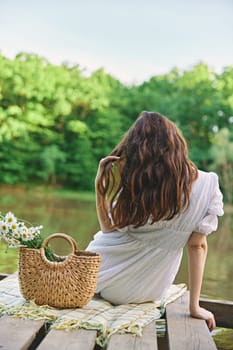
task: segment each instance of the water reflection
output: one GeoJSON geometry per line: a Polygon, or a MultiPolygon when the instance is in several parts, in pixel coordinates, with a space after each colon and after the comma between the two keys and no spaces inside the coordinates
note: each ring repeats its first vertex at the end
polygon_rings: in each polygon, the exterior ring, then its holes
{"type": "MultiPolygon", "coordinates": [[[[0,188],[0,210],[4,213],[10,210],[19,218],[26,219],[34,225],[42,224],[44,228],[42,232],[45,236],[55,232],[64,232],[73,236],[78,243],[80,249],[84,249],[88,244],[98,229],[98,223],[95,208],[95,204],[93,200],[81,200],[73,196],[62,198],[55,195],[51,192],[42,190],[38,191],[32,190],[25,191],[21,189],[0,188]]],[[[232,300],[233,296],[232,292],[233,288],[233,262],[232,258],[233,238],[233,213],[231,208],[226,208],[226,214],[220,220],[218,231],[212,234],[208,237],[209,250],[202,290],[203,294],[210,297],[232,300]]],[[[9,249],[7,254],[5,254],[5,247],[2,243],[0,246],[0,272],[6,273],[10,273],[17,270],[17,250],[9,249]]],[[[176,279],[177,283],[183,282],[188,283],[187,258],[185,251],[181,267],[176,279]]],[[[60,239],[51,243],[55,248],[57,253],[62,255],[68,254],[70,250],[69,244],[64,244],[60,239]]]]}

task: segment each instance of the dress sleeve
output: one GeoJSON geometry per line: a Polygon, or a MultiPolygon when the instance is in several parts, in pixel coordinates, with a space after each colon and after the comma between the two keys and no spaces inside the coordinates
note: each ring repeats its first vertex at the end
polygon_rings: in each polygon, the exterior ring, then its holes
{"type": "Polygon", "coordinates": [[[211,179],[210,194],[209,192],[210,198],[209,205],[207,210],[204,216],[201,220],[197,225],[194,231],[200,233],[206,234],[207,235],[214,231],[216,231],[218,226],[218,216],[222,216],[224,214],[223,207],[223,196],[220,190],[219,185],[218,176],[214,173],[210,173],[211,179]]]}

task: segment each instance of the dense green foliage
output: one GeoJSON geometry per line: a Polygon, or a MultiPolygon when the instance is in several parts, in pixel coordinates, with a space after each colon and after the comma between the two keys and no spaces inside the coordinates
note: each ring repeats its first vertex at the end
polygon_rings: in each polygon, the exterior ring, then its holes
{"type": "Polygon", "coordinates": [[[190,151],[190,158],[203,170],[216,170],[219,174],[222,188],[226,193],[227,202],[232,202],[233,146],[233,67],[226,67],[220,75],[211,71],[207,65],[200,63],[189,70],[181,71],[175,68],[167,74],[156,76],[138,86],[127,86],[100,69],[87,77],[79,66],[71,66],[67,64],[56,66],[39,56],[23,53],[16,56],[13,60],[0,55],[0,183],[10,184],[35,182],[68,186],[78,189],[92,189],[98,160],[109,153],[113,147],[142,110],[152,110],[160,112],[177,123],[187,140],[190,151]]]}

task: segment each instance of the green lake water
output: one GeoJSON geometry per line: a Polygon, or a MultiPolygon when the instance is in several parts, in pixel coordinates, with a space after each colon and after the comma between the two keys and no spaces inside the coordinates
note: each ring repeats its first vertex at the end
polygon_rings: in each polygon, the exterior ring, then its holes
{"type": "MultiPolygon", "coordinates": [[[[74,192],[56,192],[44,189],[39,190],[35,189],[27,190],[15,187],[0,187],[0,210],[3,214],[11,210],[17,217],[28,221],[34,225],[43,225],[44,227],[41,233],[45,236],[57,232],[64,232],[74,237],[78,243],[80,249],[84,249],[98,230],[98,223],[95,208],[94,195],[87,198],[86,199],[74,192]]],[[[232,257],[233,239],[233,211],[229,208],[225,208],[225,215],[219,221],[219,230],[208,237],[208,245],[209,247],[204,279],[202,289],[202,295],[213,298],[233,300],[233,261],[232,257]]],[[[7,254],[4,243],[0,243],[0,272],[5,273],[11,273],[17,270],[17,249],[8,249],[7,254]]],[[[175,283],[188,282],[187,260],[186,251],[184,250],[183,260],[178,274],[175,283]]],[[[63,255],[69,253],[69,245],[64,243],[64,241],[60,239],[53,243],[57,253],[63,255]]]]}

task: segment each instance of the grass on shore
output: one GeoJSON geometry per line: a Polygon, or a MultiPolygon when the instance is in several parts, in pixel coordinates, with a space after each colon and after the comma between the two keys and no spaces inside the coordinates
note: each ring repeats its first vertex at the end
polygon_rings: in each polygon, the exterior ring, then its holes
{"type": "Polygon", "coordinates": [[[8,197],[11,192],[13,196],[13,194],[16,193],[33,193],[34,196],[47,195],[51,195],[51,196],[63,199],[76,199],[82,201],[95,201],[95,193],[91,191],[86,191],[71,189],[57,187],[47,186],[41,186],[29,184],[27,185],[0,185],[0,192],[3,197],[5,192],[8,197]]]}

